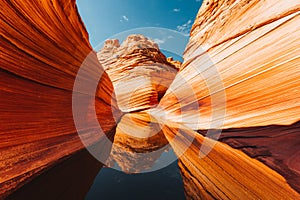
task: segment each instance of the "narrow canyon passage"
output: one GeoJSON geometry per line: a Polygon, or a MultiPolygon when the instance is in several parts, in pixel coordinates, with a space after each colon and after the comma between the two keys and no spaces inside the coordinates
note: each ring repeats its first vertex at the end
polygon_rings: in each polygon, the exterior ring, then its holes
{"type": "MultiPolygon", "coordinates": [[[[116,39],[107,40],[100,52],[95,52],[90,45],[89,36],[78,12],[75,0],[37,1],[33,0],[11,1],[0,1],[0,109],[0,199],[46,199],[71,199],[98,198],[97,187],[102,187],[111,178],[117,177],[115,184],[124,177],[121,188],[129,182],[128,187],[135,185],[134,181],[161,181],[154,188],[164,193],[160,198],[197,199],[300,199],[300,125],[300,67],[300,0],[283,1],[279,0],[205,0],[192,26],[182,63],[165,56],[156,42],[140,34],[130,35],[121,43],[116,39]]],[[[158,199],[160,194],[153,192],[151,197],[158,199]]]]}

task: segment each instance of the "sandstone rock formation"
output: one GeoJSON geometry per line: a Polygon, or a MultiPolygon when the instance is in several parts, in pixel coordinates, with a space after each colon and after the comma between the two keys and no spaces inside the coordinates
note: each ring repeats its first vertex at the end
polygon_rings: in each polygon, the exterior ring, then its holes
{"type": "Polygon", "coordinates": [[[180,70],[180,74],[170,87],[177,94],[183,94],[190,86],[193,90],[194,94],[186,94],[180,103],[169,106],[169,102],[177,102],[173,92],[167,92],[161,103],[162,107],[168,107],[167,111],[172,119],[183,116],[176,114],[180,108],[185,107],[185,116],[198,115],[193,108],[193,102],[198,101],[200,108],[200,119],[195,122],[199,129],[216,128],[225,128],[259,126],[263,126],[272,124],[289,125],[299,120],[300,104],[300,94],[298,90],[300,83],[299,53],[300,37],[299,39],[300,25],[299,20],[300,2],[296,0],[286,2],[279,0],[268,0],[264,1],[252,0],[223,0],[219,1],[211,0],[205,0],[200,10],[191,31],[189,43],[183,56],[184,62],[180,70]],[[210,101],[213,99],[223,99],[225,95],[226,99],[225,105],[217,100],[210,101]],[[224,121],[212,115],[224,115],[224,121]],[[186,87],[181,86],[187,81],[186,87]],[[226,118],[224,111],[226,107],[226,118]],[[213,117],[212,124],[210,118],[213,117]]]}
{"type": "Polygon", "coordinates": [[[258,160],[262,162],[285,177],[288,183],[296,190],[300,193],[300,168],[299,164],[300,154],[300,147],[299,149],[300,139],[299,137],[300,123],[298,122],[291,125],[286,126],[274,125],[262,127],[243,128],[223,130],[223,132],[220,137],[219,141],[229,144],[233,148],[241,150],[249,156],[258,160]]]}
{"type": "Polygon", "coordinates": [[[157,44],[148,38],[142,35],[130,35],[125,39],[121,45],[117,39],[106,40],[103,47],[97,54],[99,61],[104,67],[112,81],[115,91],[118,106],[124,112],[130,112],[122,117],[118,124],[114,140],[110,157],[106,164],[113,167],[117,164],[124,172],[131,173],[137,173],[144,172],[151,169],[155,162],[161,155],[165,151],[169,148],[168,143],[160,127],[162,126],[152,121],[150,114],[146,112],[141,112],[156,106],[175,77],[179,68],[181,63],[165,56],[160,50],[157,44]]]}
{"type": "Polygon", "coordinates": [[[158,104],[158,103],[173,80],[177,72],[177,68],[180,63],[166,58],[160,51],[158,45],[149,39],[142,35],[131,35],[120,45],[118,40],[107,40],[104,45],[103,49],[101,49],[97,55],[100,63],[104,66],[106,72],[107,72],[113,83],[119,108],[124,112],[130,112],[148,109],[158,104]]]}
{"type": "MultiPolygon", "coordinates": [[[[90,47],[87,34],[76,9],[75,0],[51,1],[41,1],[25,0],[0,3],[0,33],[1,37],[0,90],[1,98],[0,139],[0,196],[5,196],[51,166],[83,148],[77,133],[85,138],[85,144],[94,144],[101,140],[102,135],[97,134],[93,113],[95,107],[97,119],[105,133],[114,142],[109,160],[112,165],[115,161],[125,172],[137,172],[134,167],[139,164],[140,157],[135,153],[153,152],[161,149],[169,143],[179,158],[179,165],[185,185],[187,199],[300,199],[299,134],[300,94],[298,90],[300,83],[299,55],[300,37],[300,2],[296,0],[285,2],[278,0],[205,0],[191,31],[191,38],[184,54],[184,63],[182,64],[165,57],[154,42],[141,35],[131,35],[121,44],[116,40],[108,40],[101,51],[96,55],[90,47]],[[72,100],[76,75],[79,69],[84,71],[79,78],[86,84],[74,92],[83,101],[82,111],[72,115],[72,100]],[[79,130],[72,119],[79,117],[86,126],[79,130]],[[87,89],[95,83],[99,84],[94,94],[87,89]],[[128,114],[122,115],[118,108],[128,114]],[[219,129],[225,129],[221,135],[219,129]]],[[[148,169],[162,153],[158,152],[140,168],[148,169]]]]}
{"type": "MultiPolygon", "coordinates": [[[[203,138],[193,131],[183,131],[186,135],[195,135],[195,141],[179,160],[188,199],[197,199],[201,197],[205,199],[278,199],[282,198],[291,199],[299,199],[299,180],[299,125],[300,94],[298,90],[300,83],[299,53],[300,39],[300,1],[294,1],[237,1],[218,1],[208,0],[203,3],[192,29],[190,41],[184,54],[184,61],[176,78],[162,99],[159,106],[160,110],[153,113],[166,112],[164,122],[171,126],[180,127],[176,121],[191,129],[197,130],[208,138],[203,138]],[[213,147],[211,152],[203,159],[199,158],[202,146],[209,146],[213,147]],[[220,129],[225,128],[221,136],[222,143],[210,139],[218,139],[219,134],[213,134],[218,130],[213,130],[207,135],[207,129],[220,129]],[[169,102],[177,102],[171,106],[169,102]],[[230,147],[223,143],[229,143],[230,147]]],[[[171,144],[177,154],[181,155],[180,149],[185,145],[186,141],[171,144]]],[[[168,132],[165,137],[172,138],[172,134],[168,132]]]]}
{"type": "Polygon", "coordinates": [[[187,199],[299,199],[300,195],[287,183],[285,178],[262,163],[249,157],[239,150],[234,149],[225,144],[219,142],[215,145],[213,140],[209,139],[209,141],[204,142],[204,137],[190,130],[182,130],[178,131],[171,128],[167,131],[164,131],[165,135],[169,141],[174,141],[173,138],[178,135],[186,139],[176,140],[172,144],[173,149],[177,154],[181,155],[179,159],[179,165],[185,186],[186,195],[187,199]],[[204,145],[214,146],[212,150],[205,158],[200,158],[201,146],[204,145]],[[193,144],[182,154],[181,149],[187,145],[186,138],[195,136],[193,144]]]}
{"type": "MultiPolygon", "coordinates": [[[[75,91],[77,95],[82,97],[87,105],[92,105],[95,100],[96,114],[105,133],[109,132],[116,124],[112,114],[112,110],[118,113],[115,103],[112,97],[113,89],[111,82],[98,61],[96,55],[89,44],[88,35],[82,22],[75,5],[75,0],[61,0],[45,1],[26,0],[22,1],[0,1],[0,94],[1,98],[0,105],[1,109],[0,122],[0,197],[6,195],[54,164],[83,148],[75,127],[72,114],[72,95],[75,78],[80,66],[84,63],[83,71],[85,75],[78,78],[85,79],[86,87],[98,81],[100,73],[102,76],[96,94],[91,96],[83,90],[75,91]]],[[[96,143],[100,136],[93,132],[94,126],[88,126],[79,130],[90,144],[96,143]]],[[[85,122],[89,125],[89,108],[82,108],[87,111],[80,114],[85,122]]]]}

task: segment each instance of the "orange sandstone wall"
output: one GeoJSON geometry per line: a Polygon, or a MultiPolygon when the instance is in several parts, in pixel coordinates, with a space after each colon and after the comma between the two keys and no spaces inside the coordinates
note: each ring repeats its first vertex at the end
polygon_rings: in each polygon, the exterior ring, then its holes
{"type": "MultiPolygon", "coordinates": [[[[184,114],[188,117],[200,111],[199,129],[216,128],[225,128],[259,126],[263,126],[272,124],[289,125],[298,121],[300,112],[300,94],[298,89],[300,84],[300,60],[299,56],[300,40],[300,4],[299,0],[284,1],[280,0],[268,0],[264,1],[254,0],[205,0],[200,10],[191,31],[189,43],[184,54],[184,62],[179,73],[181,77],[173,82],[170,88],[178,94],[184,94],[187,89],[183,85],[183,77],[196,95],[186,94],[184,100],[179,103],[175,104],[176,100],[172,92],[167,92],[161,103],[175,119],[180,107],[185,107],[184,114]],[[224,116],[224,106],[226,113],[223,125],[215,126],[211,124],[212,110],[224,116]],[[218,99],[226,94],[226,106],[216,101],[213,107],[210,99],[214,96],[218,99]],[[192,110],[192,102],[197,100],[200,107],[199,111],[192,110]],[[175,103],[172,107],[168,105],[170,101],[175,103]]],[[[219,120],[217,116],[213,118],[212,122],[219,120]]]]}
{"type": "MultiPolygon", "coordinates": [[[[87,84],[98,79],[100,74],[104,72],[98,86],[97,96],[95,97],[97,118],[106,133],[116,126],[111,113],[115,106],[111,97],[113,91],[111,82],[98,61],[96,55],[92,50],[88,40],[88,35],[78,13],[74,0],[49,0],[42,1],[30,0],[0,1],[0,106],[1,110],[0,115],[0,196],[4,196],[43,170],[49,167],[63,158],[83,148],[73,121],[72,110],[72,93],[74,81],[78,70],[89,53],[90,55],[87,63],[91,70],[85,70],[87,84]]],[[[95,137],[87,126],[86,130],[81,130],[92,144],[99,138],[95,137]]],[[[82,118],[85,119],[86,113],[82,113],[82,118]]]]}

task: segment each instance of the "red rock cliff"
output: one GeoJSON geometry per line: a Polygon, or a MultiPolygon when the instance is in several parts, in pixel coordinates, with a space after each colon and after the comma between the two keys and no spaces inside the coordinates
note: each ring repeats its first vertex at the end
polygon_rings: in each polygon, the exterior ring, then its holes
{"type": "MultiPolygon", "coordinates": [[[[0,105],[1,109],[0,124],[0,196],[4,195],[17,188],[43,170],[69,155],[83,148],[73,121],[72,110],[72,94],[74,81],[77,73],[85,58],[90,55],[84,64],[90,66],[83,69],[87,86],[99,78],[99,74],[103,74],[98,86],[96,97],[89,97],[82,90],[77,93],[89,100],[95,100],[96,113],[103,129],[107,133],[116,125],[111,113],[115,106],[111,98],[113,90],[111,82],[98,61],[96,55],[92,50],[88,40],[88,35],[78,13],[74,0],[64,0],[42,1],[29,0],[15,1],[0,1],[0,94],[1,98],[0,105]]],[[[89,142],[93,143],[99,139],[91,131],[92,127],[81,130],[89,142]]],[[[89,120],[88,113],[81,113],[84,119],[89,120]]]]}

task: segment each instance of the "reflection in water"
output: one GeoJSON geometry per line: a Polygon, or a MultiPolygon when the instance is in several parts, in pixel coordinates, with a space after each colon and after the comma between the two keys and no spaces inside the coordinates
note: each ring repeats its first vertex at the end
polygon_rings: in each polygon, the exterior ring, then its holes
{"type": "Polygon", "coordinates": [[[45,200],[62,199],[84,199],[86,194],[89,190],[95,177],[99,171],[102,167],[102,164],[100,163],[92,156],[85,149],[70,158],[44,173],[43,173],[32,181],[21,188],[11,195],[8,199],[25,199],[23,200],[32,199],[41,199],[45,200]]]}
{"type": "Polygon", "coordinates": [[[217,143],[207,137],[204,144],[205,131],[196,132],[174,124],[163,125],[152,122],[152,117],[143,112],[124,115],[116,128],[112,145],[98,143],[95,147],[101,154],[103,147],[111,148],[110,155],[106,155],[107,159],[106,165],[116,169],[104,168],[99,172],[103,165],[85,151],[79,153],[40,176],[13,194],[10,199],[91,199],[210,199],[235,199],[239,198],[248,199],[276,199],[280,198],[291,199],[300,199],[299,195],[294,189],[298,189],[299,169],[297,162],[299,155],[299,123],[288,126],[274,126],[240,129],[225,130],[217,143]],[[206,157],[200,158],[200,151],[204,145],[211,146],[212,150],[206,157]],[[173,164],[167,166],[166,160],[173,164]],[[140,172],[154,171],[149,173],[140,172]]]}
{"type": "MultiPolygon", "coordinates": [[[[184,182],[186,195],[188,199],[199,199],[200,197],[204,199],[241,199],[299,199],[299,195],[291,186],[287,184],[286,179],[281,175],[267,166],[261,162],[255,159],[250,157],[241,151],[233,148],[224,143],[218,142],[214,144],[213,140],[207,138],[204,144],[204,137],[199,133],[189,130],[183,130],[177,131],[171,128],[164,130],[165,138],[173,138],[176,133],[184,138],[188,135],[194,135],[195,139],[193,143],[183,155],[179,159],[179,165],[184,182]],[[205,157],[200,159],[199,154],[202,145],[214,145],[211,152],[205,157]]],[[[273,137],[269,137],[269,142],[279,141],[276,135],[284,136],[281,139],[293,137],[299,130],[298,126],[293,125],[286,127],[272,126],[253,129],[252,135],[254,138],[259,136],[258,130],[267,130],[271,133],[273,137]],[[281,129],[289,130],[285,132],[281,129]]],[[[175,152],[181,154],[182,147],[186,145],[184,140],[177,140],[172,145],[175,152]]],[[[231,137],[243,137],[243,135],[238,135],[242,132],[231,130],[226,130],[224,135],[231,134],[231,137]]],[[[292,147],[294,142],[299,144],[299,139],[295,139],[298,141],[286,140],[280,144],[284,147],[292,147]]],[[[279,158],[278,154],[282,155],[288,152],[279,152],[273,151],[274,155],[269,155],[269,160],[275,159],[279,158]]],[[[264,142],[259,145],[269,148],[264,142]]],[[[251,129],[245,129],[244,133],[248,130],[248,134],[251,129]]],[[[290,156],[293,156],[292,151],[289,152],[290,156]]],[[[287,163],[281,165],[287,165],[287,163]]]]}
{"type": "Polygon", "coordinates": [[[175,161],[174,163],[165,168],[154,172],[137,174],[126,174],[122,172],[112,169],[107,168],[103,168],[95,179],[94,183],[86,197],[87,200],[101,199],[120,200],[118,199],[143,200],[181,200],[185,199],[183,184],[177,164],[175,161]]]}
{"type": "Polygon", "coordinates": [[[123,116],[117,127],[113,138],[109,138],[114,144],[99,142],[92,149],[96,149],[101,155],[101,152],[108,152],[107,149],[111,149],[111,154],[107,156],[107,165],[113,167],[117,166],[126,173],[107,168],[102,169],[102,164],[89,154],[86,150],[76,154],[62,163],[42,174],[37,178],[32,181],[10,196],[10,199],[82,199],[118,199],[122,198],[129,199],[185,199],[183,183],[181,178],[176,156],[168,144],[167,140],[162,132],[159,124],[149,122],[149,116],[142,113],[137,114],[128,114],[123,116]],[[148,171],[154,171],[149,173],[133,174],[127,174],[131,173],[150,172],[148,171]],[[107,151],[102,151],[104,147],[107,151]],[[170,162],[165,164],[166,160],[170,162]]]}
{"type": "Polygon", "coordinates": [[[149,172],[157,170],[167,166],[177,160],[177,158],[172,151],[172,149],[164,135],[163,131],[163,127],[156,123],[151,122],[150,115],[146,113],[141,112],[139,113],[132,113],[124,115],[119,123],[117,127],[111,152],[110,156],[105,164],[110,167],[120,170],[127,173],[136,173],[149,172]]]}
{"type": "Polygon", "coordinates": [[[140,112],[138,113],[131,113],[124,115],[118,124],[114,138],[111,153],[106,164],[114,169],[105,168],[101,170],[96,178],[92,187],[87,196],[87,199],[99,199],[100,197],[104,199],[173,199],[185,199],[183,183],[177,163],[177,158],[164,135],[163,130],[165,127],[153,122],[152,124],[150,115],[146,113],[140,112]]]}

